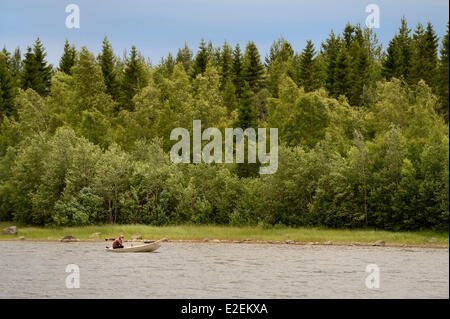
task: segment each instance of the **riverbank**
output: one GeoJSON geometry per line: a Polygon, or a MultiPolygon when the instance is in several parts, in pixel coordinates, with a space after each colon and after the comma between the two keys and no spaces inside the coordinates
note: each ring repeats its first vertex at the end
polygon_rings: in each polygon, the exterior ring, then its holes
{"type": "MultiPolygon", "coordinates": [[[[377,230],[360,230],[276,227],[272,228],[254,227],[247,226],[241,227],[206,225],[153,226],[145,225],[105,225],[78,227],[49,228],[24,226],[17,225],[18,231],[16,235],[8,235],[0,234],[0,240],[17,240],[58,241],[65,236],[70,235],[81,241],[102,241],[106,238],[114,237],[121,233],[125,236],[125,240],[131,240],[138,233],[142,239],[157,239],[166,238],[171,241],[212,242],[257,242],[300,244],[355,245],[372,245],[378,241],[384,246],[449,247],[449,232],[426,231],[406,232],[393,232],[377,230]]],[[[0,223],[0,229],[15,225],[12,223],[0,223]]]]}

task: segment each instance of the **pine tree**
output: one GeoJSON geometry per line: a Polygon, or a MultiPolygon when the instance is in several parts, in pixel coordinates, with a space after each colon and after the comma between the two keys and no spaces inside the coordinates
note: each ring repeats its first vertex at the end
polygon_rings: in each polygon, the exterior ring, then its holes
{"type": "Polygon", "coordinates": [[[117,100],[120,94],[118,86],[119,86],[116,73],[115,66],[115,56],[112,48],[106,36],[105,36],[102,47],[102,51],[98,58],[99,63],[101,67],[105,85],[107,93],[115,100],[117,100]]]}
{"type": "Polygon", "coordinates": [[[27,52],[25,56],[22,83],[22,88],[25,90],[31,88],[39,94],[43,96],[47,95],[49,93],[50,87],[51,74],[52,66],[47,64],[45,58],[46,54],[42,44],[38,38],[35,43],[33,50],[29,47],[27,52]]]}
{"type": "Polygon", "coordinates": [[[318,78],[316,72],[315,60],[314,60],[316,52],[315,51],[314,46],[311,40],[308,40],[306,46],[302,52],[299,58],[299,66],[300,70],[299,75],[299,84],[304,88],[305,92],[309,92],[318,88],[318,78]]]}
{"type": "Polygon", "coordinates": [[[232,75],[233,83],[235,87],[236,96],[239,98],[241,97],[242,89],[244,84],[243,73],[243,60],[239,44],[238,42],[233,52],[232,71],[232,75]]]}
{"type": "Polygon", "coordinates": [[[135,46],[133,45],[131,50],[129,59],[127,59],[122,82],[122,106],[126,109],[133,111],[134,107],[133,98],[137,91],[139,86],[139,79],[141,71],[141,67],[140,63],[138,59],[138,53],[135,46]]]}
{"type": "Polygon", "coordinates": [[[184,49],[179,49],[177,55],[176,60],[176,64],[181,63],[182,63],[183,66],[186,73],[188,73],[191,71],[192,63],[192,59],[193,55],[192,51],[188,46],[186,42],[183,48],[184,49]]]}
{"type": "Polygon", "coordinates": [[[196,78],[198,74],[202,74],[205,72],[208,61],[209,56],[208,51],[208,47],[207,49],[206,44],[203,38],[202,37],[200,44],[199,49],[195,57],[192,72],[191,74],[192,78],[196,78]]]}
{"type": "Polygon", "coordinates": [[[67,74],[71,75],[71,68],[74,66],[76,57],[76,51],[74,46],[70,46],[70,45],[67,39],[65,42],[63,54],[60,60],[59,65],[59,71],[63,72],[67,74]]]}
{"type": "Polygon", "coordinates": [[[0,52],[0,119],[3,120],[3,115],[10,116],[15,115],[14,98],[12,77],[8,68],[8,63],[7,56],[2,52],[0,52]]]}
{"type": "Polygon", "coordinates": [[[444,117],[448,124],[449,118],[449,24],[447,24],[447,32],[444,36],[442,42],[442,46],[440,51],[439,76],[439,94],[441,105],[440,113],[444,115],[444,117]]]}
{"type": "Polygon", "coordinates": [[[255,93],[261,89],[264,73],[264,68],[261,62],[260,55],[256,46],[254,42],[249,41],[246,47],[244,55],[243,73],[245,81],[247,81],[251,90],[255,93]]]}

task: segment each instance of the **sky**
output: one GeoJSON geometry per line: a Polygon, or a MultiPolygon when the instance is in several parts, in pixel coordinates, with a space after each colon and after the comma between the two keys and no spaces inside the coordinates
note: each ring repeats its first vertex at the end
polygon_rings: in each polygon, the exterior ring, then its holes
{"type": "Polygon", "coordinates": [[[318,49],[322,41],[326,39],[332,28],[337,33],[341,33],[347,22],[364,26],[367,17],[366,6],[375,3],[379,8],[379,28],[374,29],[384,49],[399,28],[401,16],[405,16],[410,27],[414,29],[418,22],[425,24],[430,20],[440,38],[445,34],[448,20],[449,5],[447,0],[386,0],[382,1],[370,0],[366,1],[354,0],[316,0],[312,1],[290,0],[111,0],[0,0],[0,46],[12,51],[19,45],[23,54],[38,36],[46,48],[48,62],[57,66],[66,38],[78,48],[85,46],[92,52],[97,55],[100,50],[104,36],[108,37],[116,54],[121,55],[133,45],[155,64],[170,52],[175,55],[178,49],[186,42],[190,48],[196,51],[201,38],[212,41],[215,46],[222,45],[225,40],[233,45],[239,42],[242,48],[250,39],[258,45],[262,58],[266,55],[273,41],[282,36],[291,43],[296,51],[302,51],[307,40],[312,40],[318,49]],[[68,4],[77,4],[80,10],[80,28],[66,28],[66,19],[69,14],[65,9],[68,4]]]}

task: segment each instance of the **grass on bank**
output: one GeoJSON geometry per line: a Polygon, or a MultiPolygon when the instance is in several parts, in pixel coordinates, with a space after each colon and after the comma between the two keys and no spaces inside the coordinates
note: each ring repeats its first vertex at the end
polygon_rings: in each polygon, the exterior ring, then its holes
{"type": "MultiPolygon", "coordinates": [[[[338,229],[302,228],[279,227],[269,228],[245,226],[241,227],[206,225],[151,226],[147,225],[105,225],[78,227],[65,227],[57,228],[22,226],[18,225],[18,234],[14,236],[0,234],[0,240],[15,239],[21,236],[31,240],[58,240],[67,235],[72,235],[81,240],[86,239],[92,239],[91,234],[98,232],[102,233],[97,239],[102,240],[107,237],[115,237],[121,233],[129,240],[133,234],[141,234],[144,239],[154,239],[167,238],[173,240],[202,240],[206,238],[224,240],[243,240],[248,239],[270,241],[277,241],[294,240],[304,242],[324,242],[328,241],[339,242],[373,242],[377,240],[383,240],[388,244],[449,245],[449,233],[432,231],[398,232],[364,229],[356,230],[338,229]],[[432,242],[428,242],[432,238],[437,238],[432,242]]],[[[0,223],[0,230],[15,224],[8,222],[0,223]]]]}

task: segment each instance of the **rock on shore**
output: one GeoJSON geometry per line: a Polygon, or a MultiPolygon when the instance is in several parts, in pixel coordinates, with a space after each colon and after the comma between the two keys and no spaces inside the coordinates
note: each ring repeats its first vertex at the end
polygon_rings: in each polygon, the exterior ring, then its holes
{"type": "Polygon", "coordinates": [[[385,246],[385,241],[383,240],[379,240],[375,241],[372,245],[373,246],[385,246]]]}
{"type": "Polygon", "coordinates": [[[70,235],[66,235],[68,236],[64,236],[61,240],[61,242],[78,242],[79,240],[75,238],[77,237],[70,235]]]}
{"type": "Polygon", "coordinates": [[[10,226],[12,227],[8,227],[2,230],[2,234],[7,235],[16,235],[17,233],[17,227],[15,226],[10,226]]]}

